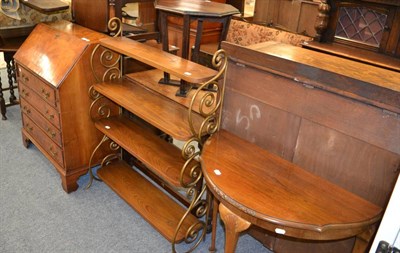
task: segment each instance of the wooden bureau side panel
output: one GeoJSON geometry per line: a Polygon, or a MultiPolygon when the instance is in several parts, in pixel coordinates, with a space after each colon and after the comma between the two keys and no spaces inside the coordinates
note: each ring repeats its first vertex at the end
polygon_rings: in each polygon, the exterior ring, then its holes
{"type": "Polygon", "coordinates": [[[354,100],[315,88],[306,88],[303,84],[290,79],[279,76],[266,71],[259,70],[240,64],[240,66],[230,61],[229,68],[229,74],[227,77],[227,89],[235,90],[236,92],[244,94],[255,101],[262,101],[269,105],[294,114],[298,116],[318,123],[341,132],[395,153],[400,154],[400,123],[399,116],[388,113],[376,107],[364,104],[354,100]]]}
{"type": "Polygon", "coordinates": [[[225,90],[225,97],[222,124],[222,128],[227,130],[253,143],[290,161],[293,159],[296,142],[301,120],[301,118],[295,115],[279,109],[272,107],[266,103],[258,100],[254,100],[244,94],[229,88],[225,90]]]}
{"type": "Polygon", "coordinates": [[[383,149],[339,132],[320,125],[307,120],[303,119],[301,125],[293,162],[316,175],[323,177],[351,192],[355,193],[367,200],[382,207],[386,206],[388,200],[394,184],[399,173],[397,169],[400,165],[400,155],[383,149]]]}
{"type": "MultiPolygon", "coordinates": [[[[95,82],[94,77],[90,69],[89,58],[93,48],[96,45],[91,45],[87,51],[85,51],[80,60],[73,68],[64,82],[59,89],[61,121],[61,125],[64,141],[63,139],[65,162],[65,166],[67,173],[73,173],[73,170],[82,170],[87,168],[91,154],[103,136],[100,132],[95,129],[94,124],[90,117],[89,109],[92,102],[89,96],[89,87],[95,82]]],[[[96,154],[105,157],[105,147],[96,154]]],[[[100,158],[98,155],[93,161],[97,163],[100,158]]]]}

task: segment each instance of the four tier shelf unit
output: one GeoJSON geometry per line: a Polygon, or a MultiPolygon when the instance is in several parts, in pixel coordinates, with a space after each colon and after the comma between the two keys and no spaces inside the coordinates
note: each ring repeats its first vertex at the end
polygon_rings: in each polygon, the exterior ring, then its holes
{"type": "Polygon", "coordinates": [[[220,121],[220,112],[222,108],[226,67],[226,56],[222,49],[215,54],[213,61],[215,69],[211,69],[156,48],[124,37],[114,37],[101,40],[99,46],[92,55],[92,70],[98,81],[90,90],[89,94],[93,100],[90,109],[90,114],[98,131],[105,136],[93,152],[92,157],[101,146],[109,145],[110,154],[105,156],[96,175],[90,170],[91,180],[88,187],[94,179],[102,180],[168,240],[172,245],[172,252],[176,252],[176,243],[187,242],[188,251],[195,249],[205,236],[208,225],[208,216],[210,204],[206,195],[199,158],[205,140],[219,129],[220,121]],[[175,96],[178,87],[160,84],[159,81],[165,73],[169,73],[171,77],[185,81],[191,84],[193,88],[185,98],[175,96]],[[152,67],[152,69],[123,75],[122,58],[128,57],[152,67]],[[123,158],[122,152],[127,152],[135,159],[138,166],[133,166],[123,158]],[[182,143],[179,147],[173,143],[182,143]],[[99,75],[99,69],[104,70],[99,75]],[[94,67],[100,64],[101,68],[94,67]]]}

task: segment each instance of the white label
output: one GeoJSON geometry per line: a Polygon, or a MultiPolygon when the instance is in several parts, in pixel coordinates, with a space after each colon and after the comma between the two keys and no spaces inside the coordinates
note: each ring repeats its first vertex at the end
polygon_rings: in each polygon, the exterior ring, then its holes
{"type": "Polygon", "coordinates": [[[281,234],[283,235],[287,232],[285,230],[280,228],[276,228],[275,231],[277,234],[281,234]]]}
{"type": "Polygon", "coordinates": [[[111,127],[107,125],[106,124],[105,129],[111,129],[111,127]]]}
{"type": "Polygon", "coordinates": [[[223,174],[219,171],[221,170],[216,169],[215,168],[214,173],[219,176],[219,175],[223,174]]]}

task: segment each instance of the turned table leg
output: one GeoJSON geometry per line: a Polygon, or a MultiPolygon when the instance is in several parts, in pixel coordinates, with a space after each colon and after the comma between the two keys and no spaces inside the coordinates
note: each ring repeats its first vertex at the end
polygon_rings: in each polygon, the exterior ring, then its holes
{"type": "Polygon", "coordinates": [[[251,223],[243,219],[232,212],[226,207],[221,203],[219,206],[219,210],[221,218],[223,221],[225,225],[225,253],[234,253],[237,244],[239,233],[248,229],[251,224],[251,223]]]}
{"type": "Polygon", "coordinates": [[[16,81],[15,67],[13,57],[15,53],[16,52],[4,52],[4,59],[6,63],[7,73],[8,81],[9,85],[10,99],[9,97],[10,104],[14,104],[17,98],[16,98],[14,90],[14,81],[16,81]]]}
{"type": "Polygon", "coordinates": [[[3,91],[1,80],[1,75],[0,77],[0,111],[2,116],[2,120],[6,120],[7,119],[6,116],[6,108],[4,96],[3,91]]]}

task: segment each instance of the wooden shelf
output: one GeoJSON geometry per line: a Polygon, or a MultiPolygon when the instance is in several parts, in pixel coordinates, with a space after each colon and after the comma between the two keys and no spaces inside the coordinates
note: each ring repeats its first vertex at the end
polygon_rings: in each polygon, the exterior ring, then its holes
{"type": "Polygon", "coordinates": [[[218,73],[214,70],[172,54],[130,39],[122,37],[116,37],[114,38],[109,38],[101,40],[100,44],[112,50],[130,57],[175,76],[190,83],[201,83],[209,80],[218,73]]]}
{"type": "MultiPolygon", "coordinates": [[[[146,121],[175,139],[185,141],[192,137],[192,134],[189,128],[188,117],[188,111],[186,107],[159,94],[139,84],[134,81],[123,78],[115,81],[100,83],[94,85],[95,90],[112,100],[124,108],[146,121]]],[[[194,124],[199,125],[202,120],[201,116],[195,113],[193,115],[194,124]]]]}
{"type": "MultiPolygon", "coordinates": [[[[199,155],[206,138],[213,133],[219,123],[218,113],[221,105],[224,79],[212,85],[215,90],[209,91],[195,89],[220,76],[219,72],[166,52],[156,47],[120,37],[102,40],[100,45],[125,59],[129,59],[131,67],[128,71],[125,65],[120,67],[126,72],[133,71],[121,78],[94,84],[94,90],[93,103],[90,108],[94,115],[97,109],[99,119],[95,120],[95,127],[119,146],[128,155],[124,157],[129,163],[112,161],[97,171],[99,177],[172,243],[172,250],[175,251],[175,245],[183,241],[190,247],[189,252],[193,251],[205,237],[208,224],[206,213],[208,206],[203,198],[206,190],[199,160],[199,155]],[[167,77],[194,88],[181,97],[175,95],[180,86],[160,84],[160,80],[167,77]],[[100,110],[115,102],[108,109],[123,108],[118,116],[100,110]],[[182,150],[165,139],[183,141],[182,150]],[[129,167],[128,163],[135,164],[135,168],[129,167]]],[[[91,58],[102,63],[106,54],[100,53],[91,58]]],[[[219,58],[222,62],[227,59],[222,51],[219,58]]],[[[115,67],[102,65],[107,69],[104,74],[115,67]]],[[[225,71],[226,64],[222,64],[219,71],[225,71]]]]}
{"type": "MultiPolygon", "coordinates": [[[[180,188],[180,173],[185,161],[181,156],[181,150],[157,136],[150,130],[140,126],[124,116],[118,116],[103,119],[96,122],[95,124],[96,128],[102,132],[131,154],[141,161],[159,177],[165,182],[176,188],[180,188]]],[[[187,183],[189,179],[187,175],[185,182],[187,183]]]]}
{"type": "MultiPolygon", "coordinates": [[[[117,162],[113,162],[99,169],[97,173],[100,178],[146,220],[160,232],[168,241],[173,242],[175,231],[180,220],[185,213],[185,209],[174,201],[163,192],[142,176],[123,161],[119,161],[117,162]]],[[[175,239],[176,242],[180,242],[185,238],[185,234],[191,225],[197,223],[197,219],[192,215],[189,215],[184,221],[175,239]]]]}
{"type": "MultiPolygon", "coordinates": [[[[158,82],[163,76],[163,71],[156,69],[145,71],[128,74],[125,76],[132,81],[137,80],[141,84],[162,95],[188,108],[190,104],[191,100],[191,94],[197,90],[193,88],[188,94],[187,98],[179,96],[176,96],[176,93],[179,88],[175,86],[160,84],[158,82]]],[[[195,112],[199,113],[199,106],[201,98],[203,97],[206,91],[200,91],[200,93],[197,97],[192,108],[195,112]]],[[[175,77],[170,77],[173,79],[175,77]]]]}

